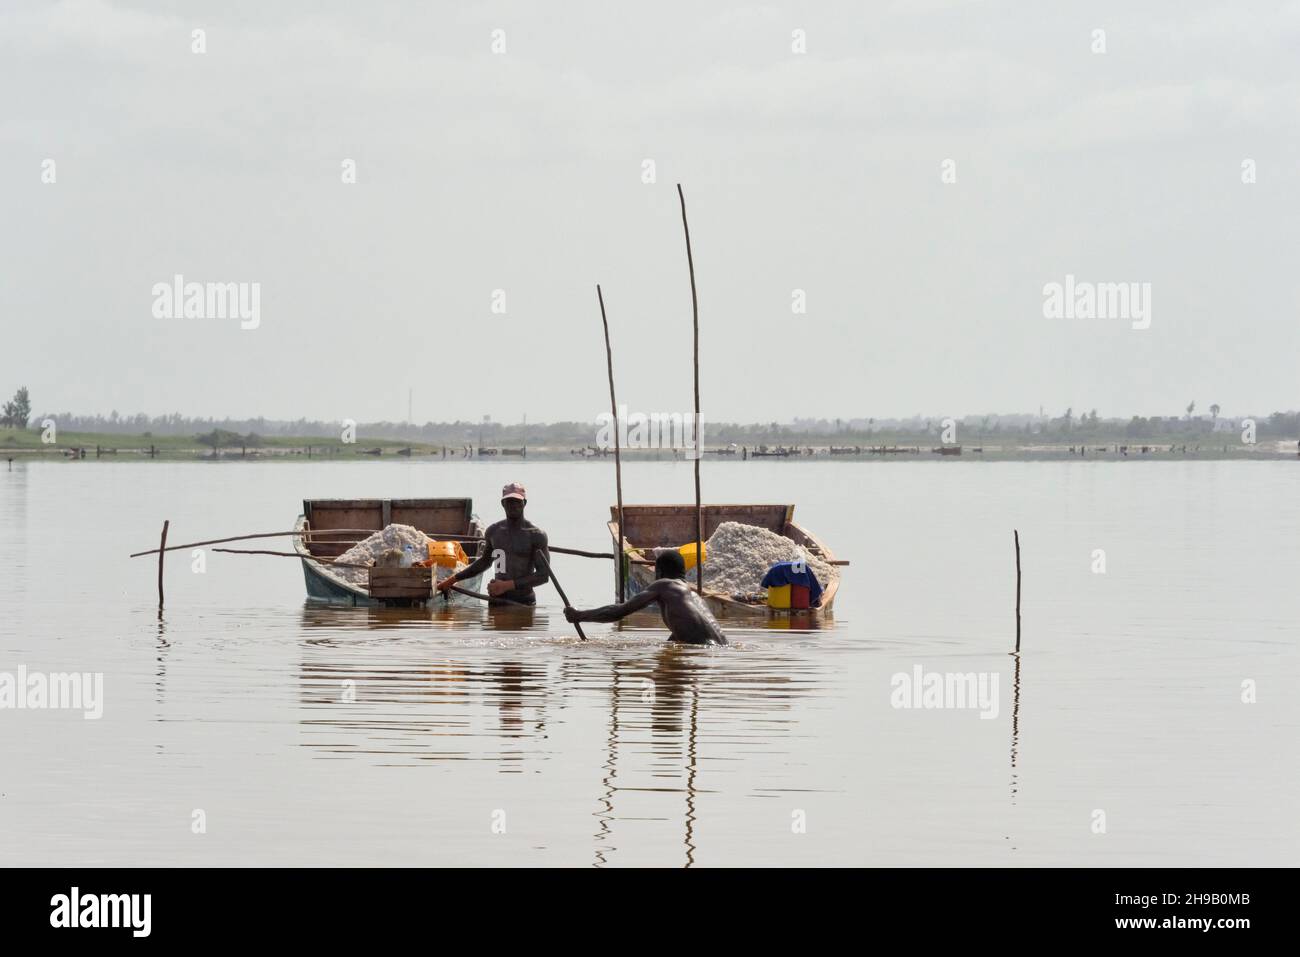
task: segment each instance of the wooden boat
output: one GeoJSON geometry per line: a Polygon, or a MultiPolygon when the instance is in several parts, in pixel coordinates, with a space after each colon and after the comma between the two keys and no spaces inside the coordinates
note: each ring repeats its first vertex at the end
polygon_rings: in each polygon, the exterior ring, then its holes
{"type": "MultiPolygon", "coordinates": [[[[295,531],[311,533],[339,529],[379,531],[391,524],[411,525],[436,539],[439,535],[482,536],[484,527],[472,513],[472,500],[468,498],[441,498],[437,499],[396,499],[304,500],[302,513],[295,524],[295,531]]],[[[301,557],[308,598],[331,603],[364,606],[383,606],[385,601],[370,598],[365,584],[357,585],[339,576],[326,564],[312,559],[337,557],[366,535],[359,533],[355,535],[331,537],[352,539],[346,541],[314,539],[309,533],[294,538],[294,549],[301,557]]],[[[478,600],[453,593],[450,599],[436,598],[437,604],[478,605],[478,600]]],[[[487,546],[484,541],[462,543],[472,561],[487,546]]],[[[462,587],[478,592],[482,575],[462,580],[462,587]]]]}
{"type": "MultiPolygon", "coordinates": [[[[623,510],[626,533],[620,536],[617,506],[611,506],[611,518],[608,525],[615,552],[628,555],[628,598],[639,593],[654,579],[653,564],[643,563],[653,559],[653,550],[662,547],[677,548],[696,539],[695,505],[625,505],[623,510]]],[[[800,545],[811,555],[829,562],[835,561],[835,556],[815,535],[793,522],[794,506],[781,504],[734,505],[703,505],[704,536],[705,540],[724,522],[732,521],[768,529],[800,545]]],[[[752,604],[708,589],[707,557],[703,596],[711,611],[719,617],[737,617],[754,619],[803,618],[818,619],[831,616],[839,582],[837,578],[828,584],[817,607],[808,609],[773,609],[764,604],[752,604]]]]}

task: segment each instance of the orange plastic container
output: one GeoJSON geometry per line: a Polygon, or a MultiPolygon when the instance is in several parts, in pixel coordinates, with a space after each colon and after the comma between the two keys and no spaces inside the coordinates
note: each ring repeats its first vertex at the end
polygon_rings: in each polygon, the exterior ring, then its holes
{"type": "Polygon", "coordinates": [[[428,560],[430,564],[445,568],[453,568],[458,564],[468,564],[468,558],[459,542],[453,541],[429,541],[428,546],[428,560]]]}

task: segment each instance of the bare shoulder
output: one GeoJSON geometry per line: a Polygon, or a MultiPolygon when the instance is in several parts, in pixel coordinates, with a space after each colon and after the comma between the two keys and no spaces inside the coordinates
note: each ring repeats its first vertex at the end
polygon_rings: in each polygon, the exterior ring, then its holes
{"type": "Polygon", "coordinates": [[[663,578],[654,580],[646,589],[662,596],[681,596],[690,592],[690,587],[684,580],[663,578]]]}

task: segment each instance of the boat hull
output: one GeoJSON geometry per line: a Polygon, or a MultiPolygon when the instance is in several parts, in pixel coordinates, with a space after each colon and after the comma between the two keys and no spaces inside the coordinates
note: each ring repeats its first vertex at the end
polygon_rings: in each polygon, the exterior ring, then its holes
{"type": "MultiPolygon", "coordinates": [[[[473,513],[470,499],[375,499],[371,500],[306,500],[294,528],[296,532],[327,532],[334,528],[378,531],[390,524],[409,524],[433,538],[441,536],[482,536],[483,528],[473,513]]],[[[365,607],[471,607],[481,604],[479,600],[456,593],[434,596],[425,601],[405,599],[375,599],[370,596],[366,585],[353,583],[334,573],[326,560],[335,558],[350,546],[347,542],[308,541],[309,535],[299,534],[294,538],[294,547],[301,560],[308,601],[335,605],[365,607]]],[[[484,575],[480,574],[461,581],[461,586],[471,591],[479,591],[484,575]]],[[[472,560],[485,546],[485,542],[465,543],[472,560]]]]}
{"type": "MultiPolygon", "coordinates": [[[[317,562],[305,557],[301,559],[308,600],[338,605],[365,607],[386,607],[400,604],[409,608],[413,602],[376,599],[371,598],[364,587],[353,585],[330,574],[317,562]]],[[[430,607],[436,602],[436,607],[473,607],[484,602],[453,592],[448,599],[430,597],[429,601],[413,603],[417,606],[430,607]]],[[[468,590],[480,591],[483,575],[479,575],[461,581],[460,585],[468,590]]]]}

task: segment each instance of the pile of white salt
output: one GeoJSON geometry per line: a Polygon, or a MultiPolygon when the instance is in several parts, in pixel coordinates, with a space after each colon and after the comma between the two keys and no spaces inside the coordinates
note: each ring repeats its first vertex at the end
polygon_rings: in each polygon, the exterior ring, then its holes
{"type": "MultiPolygon", "coordinates": [[[[734,597],[760,597],[763,593],[761,581],[773,564],[785,561],[803,560],[824,589],[839,576],[838,569],[812,554],[794,542],[765,528],[734,522],[723,522],[705,544],[705,589],[734,597]]],[[[694,568],[686,574],[688,581],[695,582],[696,574],[694,568]]]]}
{"type": "Polygon", "coordinates": [[[367,585],[369,574],[368,567],[377,564],[387,553],[395,551],[399,557],[408,545],[414,549],[416,562],[427,558],[429,538],[422,532],[412,526],[393,524],[373,534],[350,548],[335,560],[340,563],[369,566],[360,568],[331,566],[330,570],[333,574],[355,585],[367,585]]]}

